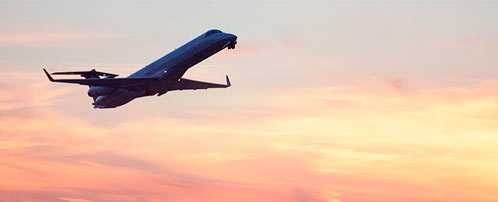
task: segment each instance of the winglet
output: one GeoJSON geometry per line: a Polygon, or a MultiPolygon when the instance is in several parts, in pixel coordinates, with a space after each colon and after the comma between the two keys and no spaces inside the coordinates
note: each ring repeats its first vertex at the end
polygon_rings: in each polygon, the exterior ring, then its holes
{"type": "Polygon", "coordinates": [[[227,87],[228,87],[232,86],[231,85],[228,75],[226,75],[226,81],[227,85],[226,83],[227,87]]]}
{"type": "Polygon", "coordinates": [[[53,82],[54,80],[46,70],[44,67],[43,70],[50,81],[53,82]]]}

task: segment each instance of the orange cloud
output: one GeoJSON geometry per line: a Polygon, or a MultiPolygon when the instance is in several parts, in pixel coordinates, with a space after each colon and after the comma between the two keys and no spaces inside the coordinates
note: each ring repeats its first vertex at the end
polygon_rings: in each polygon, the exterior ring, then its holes
{"type": "MultiPolygon", "coordinates": [[[[34,103],[38,96],[29,96],[19,100],[14,107],[4,107],[8,111],[0,114],[0,201],[245,201],[495,201],[498,185],[495,171],[498,165],[494,160],[498,150],[495,145],[498,128],[498,118],[494,113],[498,107],[498,82],[486,82],[470,87],[399,91],[399,88],[386,85],[349,86],[294,90],[267,97],[264,103],[240,106],[246,110],[267,111],[266,116],[225,120],[181,120],[159,116],[153,117],[131,118],[112,126],[98,126],[87,122],[75,115],[71,116],[47,110],[48,101],[60,96],[60,92],[41,87],[20,87],[27,93],[53,94],[34,103]],[[15,116],[8,115],[26,103],[32,106],[15,116]]],[[[3,101],[19,96],[17,88],[8,87],[3,93],[3,101]]],[[[105,111],[118,117],[122,111],[105,111]]]]}

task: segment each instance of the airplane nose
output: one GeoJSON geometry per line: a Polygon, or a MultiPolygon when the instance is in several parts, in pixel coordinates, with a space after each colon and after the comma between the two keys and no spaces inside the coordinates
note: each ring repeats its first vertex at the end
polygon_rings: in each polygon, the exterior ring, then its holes
{"type": "Polygon", "coordinates": [[[227,32],[226,36],[226,40],[227,38],[230,42],[229,46],[228,44],[228,49],[233,49],[235,48],[235,44],[237,44],[237,36],[236,36],[233,34],[228,34],[227,32]]]}
{"type": "Polygon", "coordinates": [[[225,35],[227,39],[229,39],[231,41],[236,41],[237,38],[238,37],[233,34],[226,33],[226,35],[225,35]]]}

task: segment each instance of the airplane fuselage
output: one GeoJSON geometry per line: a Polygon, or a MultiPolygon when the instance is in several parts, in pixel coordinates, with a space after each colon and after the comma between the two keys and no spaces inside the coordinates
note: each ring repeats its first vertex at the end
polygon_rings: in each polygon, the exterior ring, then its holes
{"type": "Polygon", "coordinates": [[[94,96],[94,108],[113,108],[125,104],[138,97],[148,96],[157,94],[161,95],[169,91],[171,86],[178,82],[189,68],[205,59],[226,48],[233,48],[236,42],[237,37],[232,34],[224,33],[218,30],[211,30],[205,33],[157,60],[127,77],[128,78],[159,78],[156,85],[151,85],[146,88],[138,90],[131,90],[119,88],[113,88],[97,86],[90,86],[89,95],[93,92],[108,91],[105,95],[94,96]]]}

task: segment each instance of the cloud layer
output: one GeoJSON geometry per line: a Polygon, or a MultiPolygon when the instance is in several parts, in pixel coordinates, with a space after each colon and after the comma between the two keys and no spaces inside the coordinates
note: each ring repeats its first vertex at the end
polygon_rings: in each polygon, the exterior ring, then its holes
{"type": "Polygon", "coordinates": [[[456,87],[426,90],[401,90],[396,86],[374,83],[368,85],[294,90],[272,95],[262,105],[246,106],[248,110],[268,110],[268,116],[244,119],[213,121],[194,121],[151,116],[146,119],[124,121],[113,127],[97,126],[78,118],[47,110],[52,103],[42,101],[61,96],[61,90],[52,90],[46,86],[5,88],[4,94],[13,96],[21,92],[32,96],[12,101],[13,97],[3,96],[1,101],[2,111],[0,118],[0,201],[256,201],[493,201],[497,199],[494,193],[498,187],[495,171],[498,165],[493,159],[498,152],[494,144],[498,130],[498,118],[494,113],[498,108],[498,86],[496,82],[484,82],[471,88],[456,87]],[[9,115],[18,110],[17,115],[9,115]]]}
{"type": "Polygon", "coordinates": [[[121,3],[109,2],[54,2],[28,3],[4,2],[0,8],[0,188],[0,201],[81,202],[148,201],[250,201],[343,202],[352,201],[497,201],[498,180],[497,169],[498,108],[496,3],[421,2],[301,2],[269,3],[265,1],[237,3],[211,1],[206,3],[136,2],[121,3]],[[160,97],[138,99],[122,107],[110,110],[92,110],[86,87],[49,84],[41,70],[60,71],[96,69],[125,76],[148,64],[212,27],[236,34],[238,38],[237,49],[219,53],[189,70],[185,77],[221,83],[226,73],[231,76],[233,87],[221,90],[172,92],[160,97]]]}

